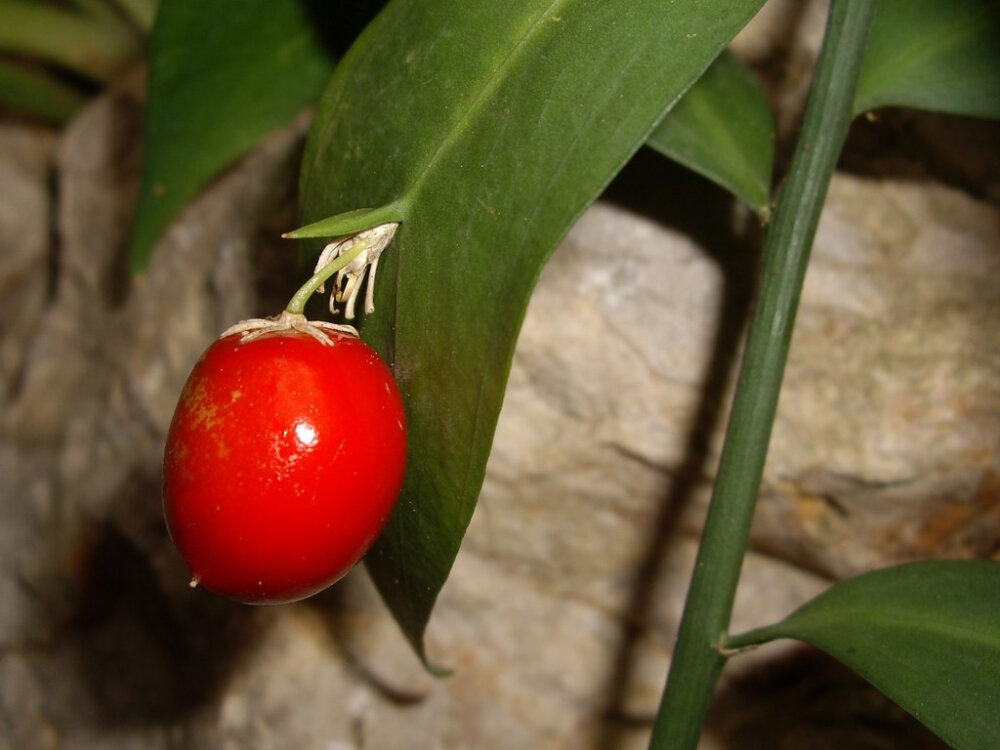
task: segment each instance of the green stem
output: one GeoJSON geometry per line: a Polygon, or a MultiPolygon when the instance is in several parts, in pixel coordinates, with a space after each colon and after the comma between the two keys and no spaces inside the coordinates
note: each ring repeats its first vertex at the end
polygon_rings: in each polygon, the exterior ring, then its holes
{"type": "Polygon", "coordinates": [[[316,272],[295,294],[286,307],[285,311],[292,314],[304,314],[305,306],[312,295],[332,276],[369,248],[368,242],[362,239],[354,243],[353,247],[346,253],[335,258],[316,272]]]}
{"type": "Polygon", "coordinates": [[[99,81],[108,81],[138,50],[136,42],[130,35],[91,17],[52,6],[20,0],[4,0],[0,5],[4,19],[0,26],[0,51],[21,55],[57,64],[86,77],[99,81]]]}
{"type": "Polygon", "coordinates": [[[743,650],[752,648],[774,639],[775,635],[781,629],[773,625],[769,625],[729,637],[725,640],[724,649],[728,652],[734,653],[743,650]]]}
{"type": "Polygon", "coordinates": [[[722,455],[668,678],[649,747],[659,750],[682,750],[696,747],[725,658],[721,646],[727,632],[760,484],[793,327],[809,255],[829,183],[850,124],[853,96],[876,0],[833,0],[801,131],[787,180],[765,240],[761,285],[751,323],[722,455]]]}

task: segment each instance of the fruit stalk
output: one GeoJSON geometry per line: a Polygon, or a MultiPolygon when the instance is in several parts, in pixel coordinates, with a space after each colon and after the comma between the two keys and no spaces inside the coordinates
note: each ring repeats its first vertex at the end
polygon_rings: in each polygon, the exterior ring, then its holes
{"type": "Polygon", "coordinates": [[[312,295],[319,289],[336,273],[368,249],[368,244],[364,241],[359,241],[346,253],[335,258],[329,263],[319,269],[302,285],[289,302],[285,309],[287,313],[299,315],[303,315],[305,306],[312,295]]]}

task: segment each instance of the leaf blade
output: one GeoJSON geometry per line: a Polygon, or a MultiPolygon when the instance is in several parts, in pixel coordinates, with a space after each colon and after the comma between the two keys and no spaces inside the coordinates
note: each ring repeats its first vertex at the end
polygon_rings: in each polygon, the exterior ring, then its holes
{"type": "Polygon", "coordinates": [[[133,270],[142,270],[160,234],[180,209],[210,179],[233,162],[269,132],[287,123],[294,115],[315,101],[334,68],[334,56],[326,40],[325,16],[316,16],[309,0],[219,0],[209,6],[196,0],[174,0],[162,4],[155,21],[150,50],[149,99],[146,113],[142,183],[132,229],[129,254],[133,270]]]}
{"type": "Polygon", "coordinates": [[[624,4],[590,0],[517,0],[504,4],[396,0],[375,20],[341,64],[318,107],[303,166],[302,193],[305,222],[364,206],[405,205],[405,216],[393,244],[380,260],[377,312],[363,323],[362,333],[393,366],[407,405],[410,453],[406,483],[396,511],[366,562],[378,588],[417,652],[427,660],[422,638],[434,603],[450,570],[482,484],[517,334],[531,290],[545,260],[574,221],[648,135],[654,125],[760,6],[760,0],[671,4],[650,0],[624,4]]]}
{"type": "Polygon", "coordinates": [[[995,747],[1000,740],[1000,682],[1000,563],[980,560],[916,562],[872,572],[838,584],[779,623],[731,638],[726,646],[738,648],[782,638],[792,638],[814,645],[851,667],[954,747],[978,750],[995,747]]]}
{"type": "Polygon", "coordinates": [[[1000,7],[992,0],[880,0],[856,93],[855,114],[887,106],[901,106],[990,118],[1000,118],[1000,7]]]}
{"type": "Polygon", "coordinates": [[[709,179],[743,200],[762,217],[766,218],[769,211],[775,140],[775,125],[768,101],[762,86],[750,69],[733,54],[724,52],[666,116],[649,137],[646,145],[709,179]]]}

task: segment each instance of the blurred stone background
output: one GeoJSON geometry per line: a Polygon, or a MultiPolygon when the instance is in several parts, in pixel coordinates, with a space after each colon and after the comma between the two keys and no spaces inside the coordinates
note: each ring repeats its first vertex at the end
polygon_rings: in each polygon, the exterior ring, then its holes
{"type": "MultiPolygon", "coordinates": [[[[294,192],[307,115],[269,139],[215,182],[170,228],[145,275],[129,278],[124,253],[140,162],[143,74],[136,70],[99,98],[61,133],[11,119],[0,120],[0,735],[0,748],[297,748],[327,750],[402,748],[645,748],[667,666],[712,478],[753,284],[759,228],[721,191],[652,153],[642,150],[570,234],[544,272],[525,322],[479,508],[429,629],[430,653],[455,673],[444,681],[429,678],[413,657],[361,569],[311,601],[278,608],[248,608],[191,588],[162,523],[159,491],[163,439],[181,385],[199,352],[238,318],[278,312],[300,279],[293,247],[278,235],[296,224],[294,192]]],[[[778,619],[837,579],[880,566],[926,556],[1000,557],[1000,140],[992,123],[892,110],[855,125],[823,218],[807,283],[734,624],[737,631],[778,619]]],[[[852,673],[814,650],[782,642],[731,660],[703,744],[707,750],[767,748],[937,748],[941,743],[852,673]]],[[[794,131],[822,31],[824,2],[771,1],[735,45],[768,83],[785,143],[794,131]]]]}

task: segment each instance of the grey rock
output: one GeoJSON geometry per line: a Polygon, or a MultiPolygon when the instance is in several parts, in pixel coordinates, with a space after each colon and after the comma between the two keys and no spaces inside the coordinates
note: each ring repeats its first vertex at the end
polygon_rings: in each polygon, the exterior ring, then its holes
{"type": "Polygon", "coordinates": [[[24,370],[26,350],[30,345],[47,296],[49,275],[49,247],[52,222],[52,206],[49,181],[52,165],[54,140],[50,134],[24,126],[0,125],[0,182],[4,187],[4,196],[0,204],[0,300],[0,408],[4,408],[20,385],[24,370]]]}

